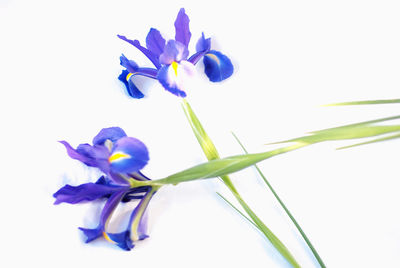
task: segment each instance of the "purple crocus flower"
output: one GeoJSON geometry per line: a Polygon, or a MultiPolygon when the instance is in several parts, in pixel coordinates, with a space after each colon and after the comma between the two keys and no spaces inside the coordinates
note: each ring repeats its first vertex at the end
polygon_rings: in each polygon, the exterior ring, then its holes
{"type": "Polygon", "coordinates": [[[98,227],[92,229],[84,228],[79,228],[87,237],[86,242],[88,243],[100,237],[104,237],[108,241],[126,250],[133,249],[133,241],[142,240],[149,236],[145,235],[146,223],[143,216],[150,200],[158,188],[153,186],[135,186],[135,182],[151,180],[144,175],[140,171],[147,163],[149,159],[147,148],[142,142],[134,138],[127,137],[123,129],[116,127],[102,129],[93,140],[93,145],[85,144],[81,144],[75,149],[70,146],[66,141],[60,141],[65,146],[70,157],[80,161],[89,166],[98,168],[104,172],[107,176],[101,176],[96,183],[87,183],[76,186],[66,185],[60,189],[53,195],[56,199],[55,204],[66,203],[74,204],[86,201],[91,201],[99,199],[107,199],[101,214],[98,227]],[[107,233],[108,223],[115,209],[120,202],[128,202],[139,198],[139,203],[133,211],[126,230],[117,234],[107,233]]]}
{"type": "Polygon", "coordinates": [[[182,7],[179,12],[174,25],[176,30],[175,39],[167,41],[163,38],[158,30],[151,28],[146,38],[146,47],[143,47],[138,40],[131,40],[122,35],[118,35],[119,38],[131,44],[141,51],[153,64],[156,69],[152,68],[141,68],[134,61],[127,59],[123,54],[120,58],[121,65],[127,69],[122,71],[118,78],[125,84],[128,94],[134,98],[140,98],[144,97],[143,93],[136,87],[132,80],[136,75],[140,75],[152,78],[158,80],[166,90],[180,97],[186,97],[185,84],[186,79],[194,74],[195,70],[194,66],[202,57],[205,68],[205,73],[211,82],[219,82],[226,79],[232,75],[233,71],[233,66],[229,58],[220,52],[211,49],[211,38],[205,38],[204,32],[196,44],[196,52],[189,57],[189,53],[188,46],[191,38],[191,34],[189,28],[189,19],[182,7]]]}

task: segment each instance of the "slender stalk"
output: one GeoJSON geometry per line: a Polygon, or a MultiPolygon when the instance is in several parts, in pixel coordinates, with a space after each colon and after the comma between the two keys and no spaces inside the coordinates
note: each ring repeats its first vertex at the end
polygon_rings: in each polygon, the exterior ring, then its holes
{"type": "MultiPolygon", "coordinates": [[[[283,202],[278,195],[257,165],[254,165],[260,176],[261,176],[265,183],[273,194],[276,199],[294,224],[309,247],[319,264],[322,268],[326,268],[326,267],[323,261],[314,247],[298,223],[289,210],[283,202]]],[[[248,152],[238,138],[233,132],[232,134],[242,148],[245,153],[248,154],[248,152]]]]}
{"type": "Polygon", "coordinates": [[[260,228],[249,218],[244,214],[237,208],[227,199],[221,194],[217,192],[218,195],[227,203],[238,213],[243,217],[250,223],[255,227],[258,229],[260,228]]]}

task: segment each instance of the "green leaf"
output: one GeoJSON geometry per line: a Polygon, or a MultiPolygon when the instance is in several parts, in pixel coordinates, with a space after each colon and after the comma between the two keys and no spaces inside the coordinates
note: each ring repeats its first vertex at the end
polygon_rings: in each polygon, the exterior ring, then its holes
{"type": "MultiPolygon", "coordinates": [[[[322,268],[326,267],[323,261],[309,239],[308,238],[294,217],[286,206],[271,185],[265,176],[257,165],[254,165],[259,174],[264,181],[265,183],[273,194],[276,199],[293,223],[309,247],[313,254],[316,259],[322,268]]],[[[233,132],[232,134],[242,148],[245,153],[248,154],[248,152],[244,146],[238,138],[233,132]]]]}
{"type": "Polygon", "coordinates": [[[296,268],[300,268],[300,266],[286,247],[273,233],[257,216],[250,208],[242,199],[238,194],[234,193],[235,196],[246,212],[251,218],[258,227],[271,243],[278,251],[292,266],[296,268]]]}
{"type": "Polygon", "coordinates": [[[378,142],[390,140],[400,138],[400,133],[396,133],[398,134],[388,136],[381,138],[375,139],[368,141],[351,145],[340,147],[336,149],[345,149],[362,145],[370,144],[378,142]]]}
{"type": "Polygon", "coordinates": [[[400,125],[374,125],[374,124],[388,121],[393,120],[400,119],[400,115],[391,117],[374,120],[353,124],[332,128],[311,132],[309,135],[293,139],[282,141],[273,144],[292,142],[299,142],[308,144],[312,144],[325,141],[355,139],[371,137],[386,134],[393,132],[396,132],[400,130],[400,125]]]}
{"type": "Polygon", "coordinates": [[[297,149],[307,145],[308,144],[295,143],[297,144],[285,147],[262,153],[251,154],[234,156],[218,159],[212,160],[208,162],[200,164],[182,171],[169,176],[165,178],[153,181],[159,184],[177,184],[183,182],[191,181],[201,179],[205,179],[217,177],[230,174],[238,171],[253,165],[259,162],[274,156],[297,149]]]}
{"type": "Polygon", "coordinates": [[[360,105],[379,104],[387,104],[400,103],[400,99],[388,99],[386,100],[376,100],[358,101],[346,102],[330,104],[323,106],[341,106],[356,105],[360,105]]]}
{"type": "Polygon", "coordinates": [[[194,179],[192,177],[205,178],[208,176],[216,177],[220,177],[225,184],[235,197],[252,220],[252,221],[243,214],[226,199],[220,195],[229,204],[244,217],[255,225],[266,237],[284,258],[294,267],[300,267],[294,258],[288,250],[283,244],[261,220],[256,215],[241,197],[230,179],[227,175],[233,170],[231,166],[237,166],[238,160],[232,159],[220,162],[215,162],[220,160],[218,152],[216,148],[204,129],[188,102],[184,99],[182,105],[188,120],[195,135],[209,162],[202,166],[189,170],[183,172],[174,177],[167,177],[163,182],[174,183],[182,182],[182,178],[186,181],[194,179]],[[227,168],[228,168],[228,173],[218,173],[227,168]]]}
{"type": "MultiPolygon", "coordinates": [[[[205,131],[202,125],[189,104],[184,98],[182,105],[186,116],[195,135],[200,145],[208,160],[220,159],[219,154],[215,146],[208,135],[205,131]]],[[[237,192],[237,191],[233,184],[228,176],[221,175],[221,178],[231,191],[237,192]]]]}

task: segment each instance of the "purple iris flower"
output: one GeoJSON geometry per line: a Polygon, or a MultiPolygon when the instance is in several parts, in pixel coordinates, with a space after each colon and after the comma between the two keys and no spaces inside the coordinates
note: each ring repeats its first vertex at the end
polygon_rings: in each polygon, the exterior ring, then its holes
{"type": "Polygon", "coordinates": [[[146,38],[146,47],[143,47],[138,40],[131,40],[122,35],[118,35],[119,38],[131,44],[141,51],[153,64],[156,69],[152,68],[141,68],[134,61],[127,59],[123,54],[120,58],[120,64],[125,68],[118,78],[125,84],[128,94],[134,98],[144,98],[143,94],[136,86],[132,80],[136,75],[146,76],[158,80],[166,90],[180,97],[186,97],[185,81],[196,72],[194,66],[202,57],[205,68],[204,70],[210,81],[215,82],[219,82],[226,79],[232,75],[233,71],[233,66],[229,58],[220,52],[211,49],[211,38],[205,38],[204,32],[196,44],[196,52],[189,57],[189,53],[188,46],[191,38],[191,34],[189,28],[189,19],[182,7],[179,12],[174,25],[176,30],[175,39],[167,41],[163,38],[158,30],[151,28],[146,38]]]}
{"type": "Polygon", "coordinates": [[[135,182],[151,180],[144,175],[140,171],[147,163],[149,159],[148,151],[145,145],[140,141],[134,138],[127,137],[123,129],[116,127],[102,129],[93,140],[93,145],[85,144],[81,144],[75,149],[70,146],[66,141],[60,141],[65,146],[70,157],[80,161],[89,166],[98,168],[107,175],[101,177],[94,183],[87,183],[76,186],[66,185],[60,189],[53,195],[56,199],[55,204],[66,203],[74,204],[86,201],[91,201],[99,199],[107,199],[101,214],[98,227],[92,229],[84,228],[79,228],[87,237],[86,243],[90,242],[98,238],[103,237],[108,241],[126,250],[132,249],[134,245],[133,242],[147,238],[146,231],[146,221],[143,216],[150,200],[158,188],[153,186],[135,186],[135,182]],[[115,209],[120,202],[128,202],[136,199],[140,200],[138,204],[132,213],[126,230],[120,233],[111,233],[107,232],[108,223],[115,209]]]}

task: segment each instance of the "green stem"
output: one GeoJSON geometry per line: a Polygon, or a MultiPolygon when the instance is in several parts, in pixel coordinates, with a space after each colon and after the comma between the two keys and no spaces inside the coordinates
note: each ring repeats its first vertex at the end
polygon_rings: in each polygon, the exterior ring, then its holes
{"type": "MultiPolygon", "coordinates": [[[[283,202],[278,195],[257,165],[254,165],[259,174],[262,178],[279,203],[291,220],[296,227],[307,244],[311,250],[314,256],[318,262],[321,267],[324,268],[326,267],[324,263],[316,250],[302,229],[289,210],[283,202]]],[[[232,134],[242,148],[245,153],[248,154],[248,152],[240,141],[234,133],[232,133],[232,134]]]]}

